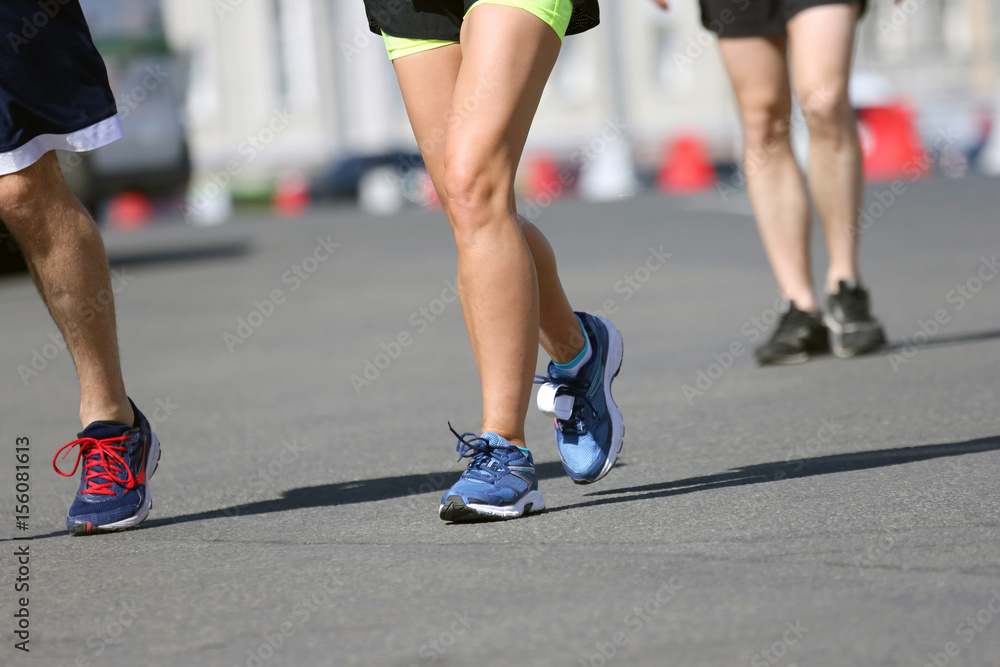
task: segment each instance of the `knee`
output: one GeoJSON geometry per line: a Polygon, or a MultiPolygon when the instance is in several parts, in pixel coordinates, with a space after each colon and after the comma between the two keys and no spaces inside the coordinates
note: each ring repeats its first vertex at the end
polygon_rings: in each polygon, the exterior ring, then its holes
{"type": "Polygon", "coordinates": [[[443,188],[446,201],[445,205],[459,244],[472,242],[477,234],[489,225],[499,220],[504,212],[510,212],[510,183],[485,159],[478,159],[456,154],[445,158],[445,163],[443,188]]]}
{"type": "Polygon", "coordinates": [[[89,215],[67,186],[53,156],[51,164],[47,156],[35,164],[16,173],[0,176],[0,217],[17,241],[26,257],[30,258],[45,255],[60,244],[72,244],[78,247],[85,244],[100,242],[100,235],[89,215]]]}
{"type": "Polygon", "coordinates": [[[803,111],[811,136],[816,137],[842,139],[849,135],[854,121],[847,92],[846,85],[836,86],[828,85],[813,87],[807,94],[803,95],[801,102],[803,111]]]}
{"type": "Polygon", "coordinates": [[[15,173],[0,176],[0,216],[14,232],[14,227],[22,227],[30,224],[33,229],[43,224],[48,217],[41,214],[49,207],[71,197],[53,152],[44,156],[35,163],[15,173]]]}
{"type": "Polygon", "coordinates": [[[35,209],[38,205],[43,193],[38,186],[37,180],[22,171],[0,177],[0,216],[11,228],[20,227],[20,223],[31,219],[37,211],[35,209]]]}
{"type": "Polygon", "coordinates": [[[789,142],[790,118],[790,110],[787,105],[777,100],[759,100],[756,104],[748,105],[743,114],[745,146],[748,152],[771,151],[781,144],[789,142]]]}

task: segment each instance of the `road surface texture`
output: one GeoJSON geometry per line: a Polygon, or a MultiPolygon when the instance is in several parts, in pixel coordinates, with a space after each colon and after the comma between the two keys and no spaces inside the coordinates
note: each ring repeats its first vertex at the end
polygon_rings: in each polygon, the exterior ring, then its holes
{"type": "MultiPolygon", "coordinates": [[[[74,367],[30,282],[22,276],[0,280],[3,311],[0,357],[0,508],[3,665],[224,666],[384,665],[388,666],[821,665],[1000,665],[1000,563],[997,480],[1000,475],[1000,286],[997,179],[912,182],[890,200],[888,185],[873,185],[862,251],[864,276],[893,344],[883,353],[852,360],[825,358],[798,366],[758,369],[750,353],[773,323],[774,285],[743,195],[667,198],[650,194],[613,204],[557,203],[536,213],[556,249],[567,290],[576,309],[604,310],[624,334],[626,359],[614,388],[627,425],[621,463],[599,484],[577,487],[562,473],[548,420],[531,408],[527,428],[549,510],[533,519],[453,526],[436,517],[440,496],[462,471],[447,424],[473,431],[480,420],[479,382],[452,284],[456,250],[439,212],[370,219],[350,211],[319,210],[295,222],[251,215],[224,227],[200,229],[168,224],[108,237],[117,294],[122,355],[130,394],[152,420],[163,445],[151,516],[138,531],[84,538],[64,534],[64,517],[79,480],[56,476],[50,458],[79,431],[74,367]],[[27,531],[15,529],[15,440],[30,438],[30,517],[27,531]],[[28,597],[30,654],[15,649],[20,597],[28,597]],[[30,593],[15,593],[23,545],[30,550],[30,593]]],[[[817,228],[815,274],[826,267],[817,228]]]]}

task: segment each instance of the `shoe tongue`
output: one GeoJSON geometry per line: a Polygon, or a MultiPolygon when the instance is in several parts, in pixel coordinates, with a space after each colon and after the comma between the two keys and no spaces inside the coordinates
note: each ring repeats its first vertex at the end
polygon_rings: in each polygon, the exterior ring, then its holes
{"type": "MultiPolygon", "coordinates": [[[[100,440],[124,436],[133,427],[123,423],[111,421],[96,421],[88,425],[77,437],[82,438],[92,438],[96,440],[100,440]]],[[[102,465],[93,466],[88,470],[102,475],[93,479],[92,482],[99,483],[116,482],[112,477],[119,466],[109,461],[110,472],[102,465]]],[[[99,456],[98,452],[92,451],[87,457],[87,462],[95,462],[100,459],[92,460],[94,456],[99,456]]]]}
{"type": "Polygon", "coordinates": [[[552,379],[557,380],[570,381],[575,379],[579,374],[580,372],[574,373],[558,368],[554,363],[549,365],[549,374],[552,379]]]}
{"type": "Polygon", "coordinates": [[[798,308],[794,301],[788,301],[788,309],[785,314],[792,313],[798,314],[799,317],[803,317],[813,319],[814,319],[819,315],[815,312],[810,312],[802,310],[798,308]]]}
{"type": "Polygon", "coordinates": [[[480,437],[488,442],[495,447],[510,447],[511,445],[509,442],[497,434],[492,432],[485,432],[480,437]]]}
{"type": "Polygon", "coordinates": [[[840,280],[838,283],[838,290],[837,295],[845,294],[843,293],[850,291],[856,291],[860,285],[859,281],[855,279],[849,280],[840,280]]]}
{"type": "Polygon", "coordinates": [[[78,434],[78,438],[92,438],[98,440],[120,437],[126,434],[132,427],[127,424],[111,421],[95,421],[88,425],[83,431],[78,434]]]}

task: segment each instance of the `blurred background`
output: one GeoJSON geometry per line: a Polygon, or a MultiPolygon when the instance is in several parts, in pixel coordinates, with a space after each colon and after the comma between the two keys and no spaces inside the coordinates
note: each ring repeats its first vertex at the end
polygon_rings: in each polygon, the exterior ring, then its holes
{"type": "MultiPolygon", "coordinates": [[[[85,156],[65,155],[62,161],[72,187],[102,223],[125,229],[167,220],[210,226],[231,220],[236,206],[267,206],[280,215],[295,216],[319,201],[358,207],[371,214],[392,214],[411,206],[434,207],[438,203],[422,166],[382,40],[370,33],[360,0],[82,0],[98,47],[105,56],[125,130],[125,139],[85,156]]],[[[566,40],[539,111],[518,179],[523,197],[542,207],[558,197],[609,200],[654,188],[678,194],[743,185],[736,163],[741,142],[733,98],[712,36],[701,27],[695,0],[676,0],[666,13],[646,0],[604,1],[601,28],[566,40]]],[[[868,180],[957,177],[973,172],[1000,173],[1000,91],[999,0],[876,0],[860,26],[851,96],[859,116],[868,180]]],[[[805,154],[804,124],[793,122],[799,153],[805,154]]]]}

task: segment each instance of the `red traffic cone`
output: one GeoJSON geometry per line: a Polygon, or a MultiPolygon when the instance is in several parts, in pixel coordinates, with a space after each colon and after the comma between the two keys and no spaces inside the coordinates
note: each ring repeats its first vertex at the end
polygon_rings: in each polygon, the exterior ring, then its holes
{"type": "Polygon", "coordinates": [[[864,172],[868,181],[884,181],[904,177],[913,180],[928,176],[933,166],[932,159],[926,154],[916,129],[912,111],[904,104],[900,102],[887,106],[868,107],[859,110],[859,130],[863,138],[862,145],[864,172]]]}
{"type": "Polygon", "coordinates": [[[276,215],[289,218],[301,216],[309,207],[310,197],[308,181],[301,173],[291,173],[279,178],[272,200],[272,209],[276,215]]]}
{"type": "Polygon", "coordinates": [[[544,197],[554,200],[561,196],[565,189],[560,180],[559,162],[555,156],[548,154],[537,154],[528,162],[528,170],[526,192],[527,197],[535,201],[544,197]]]}
{"type": "Polygon", "coordinates": [[[683,135],[667,143],[664,152],[664,159],[657,176],[657,185],[663,191],[676,194],[698,192],[711,188],[717,181],[717,175],[711,160],[704,140],[695,135],[683,135]]]}
{"type": "Polygon", "coordinates": [[[147,225],[153,215],[153,207],[148,197],[143,193],[135,191],[125,191],[113,197],[108,207],[108,222],[111,227],[118,230],[136,230],[147,225]]]}

